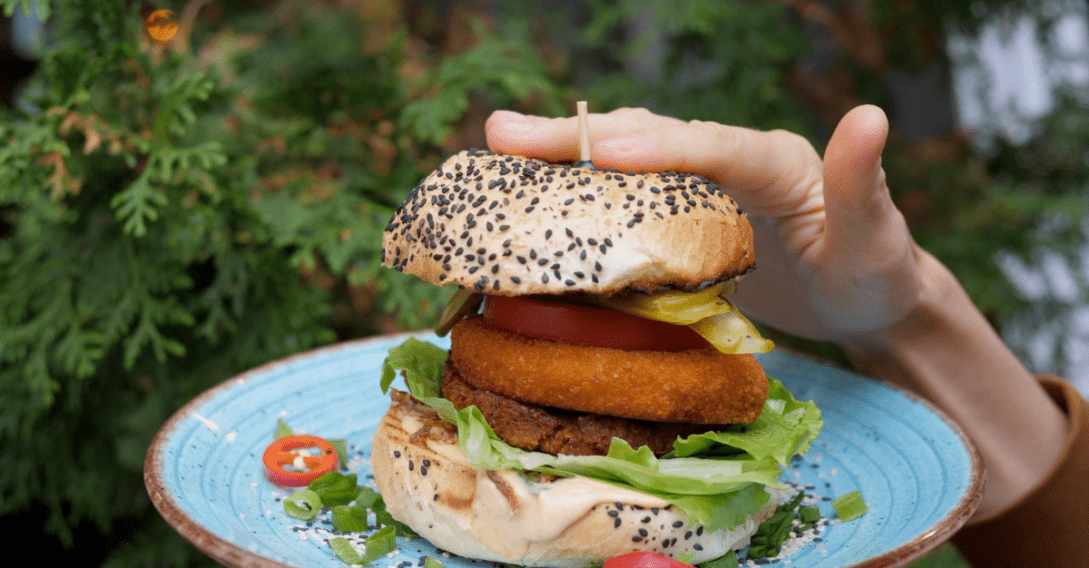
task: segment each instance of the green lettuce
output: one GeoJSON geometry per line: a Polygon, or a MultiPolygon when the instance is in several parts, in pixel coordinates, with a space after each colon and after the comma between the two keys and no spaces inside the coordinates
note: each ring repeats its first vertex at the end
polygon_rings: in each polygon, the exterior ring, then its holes
{"type": "Polygon", "coordinates": [[[764,487],[781,487],[777,477],[793,455],[804,452],[820,431],[822,423],[820,412],[812,401],[796,401],[779,381],[769,377],[770,392],[762,414],[753,424],[731,427],[727,430],[678,438],[671,453],[658,459],[646,446],[635,450],[624,440],[614,439],[606,456],[568,456],[526,451],[506,444],[494,432],[475,405],[458,411],[448,400],[441,398],[441,372],[448,352],[427,342],[411,338],[392,350],[383,365],[381,388],[386,392],[400,370],[412,395],[458,427],[460,446],[473,466],[478,468],[529,470],[564,476],[580,476],[595,479],[660,497],[682,510],[692,522],[706,526],[709,530],[737,526],[767,503],[769,496],[764,487]]]}

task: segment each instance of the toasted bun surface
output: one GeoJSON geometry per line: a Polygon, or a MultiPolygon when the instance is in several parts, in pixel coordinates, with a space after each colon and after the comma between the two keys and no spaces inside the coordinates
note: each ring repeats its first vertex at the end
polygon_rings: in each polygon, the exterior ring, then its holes
{"type": "Polygon", "coordinates": [[[636,351],[580,346],[526,336],[495,327],[478,317],[464,319],[454,326],[451,336],[451,358],[465,380],[477,387],[518,401],[564,409],[642,420],[704,424],[752,423],[762,411],[769,389],[765,371],[752,355],[726,355],[712,348],[674,352],[658,351],[636,351]]]}
{"type": "Polygon", "coordinates": [[[437,284],[457,284],[464,288],[501,295],[576,293],[609,294],[630,289],[649,291],[665,289],[695,290],[745,273],[754,267],[752,228],[733,200],[713,182],[699,176],[669,172],[641,174],[589,169],[482,151],[464,151],[448,159],[414,189],[387,226],[383,240],[383,264],[437,284]]]}
{"type": "Polygon", "coordinates": [[[706,531],[688,524],[685,516],[662,499],[592,480],[577,477],[536,483],[511,470],[487,471],[472,468],[448,431],[434,432],[443,427],[437,415],[402,393],[396,393],[393,406],[380,422],[373,440],[371,461],[375,479],[389,512],[440,549],[469,558],[525,565],[582,568],[620,554],[635,551],[651,551],[670,556],[689,553],[693,564],[712,559],[746,545],[759,524],[775,510],[776,498],[744,524],[732,530],[706,531]]]}

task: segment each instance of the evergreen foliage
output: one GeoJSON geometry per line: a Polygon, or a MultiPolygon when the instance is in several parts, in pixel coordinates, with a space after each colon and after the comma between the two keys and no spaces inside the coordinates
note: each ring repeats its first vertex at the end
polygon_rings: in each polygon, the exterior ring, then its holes
{"type": "MultiPolygon", "coordinates": [[[[253,3],[144,4],[111,0],[0,0],[6,14],[36,10],[48,22],[49,47],[14,108],[0,113],[0,401],[0,526],[30,538],[44,531],[83,562],[113,566],[194,565],[208,562],[166,527],[150,505],[142,484],[143,457],[153,435],[172,412],[215,383],[258,364],[337,340],[429,325],[447,292],[379,267],[380,232],[406,193],[448,153],[482,142],[482,120],[492,108],[512,108],[549,115],[568,114],[576,98],[589,99],[595,112],[637,104],[671,116],[806,133],[820,149],[836,120],[853,104],[872,101],[888,109],[895,125],[918,119],[897,107],[887,80],[889,71],[948,65],[943,42],[950,29],[972,33],[984,17],[1003,10],[1032,11],[1033,2],[886,0],[868,2],[678,0],[651,4],[629,0],[589,0],[573,3],[264,0],[253,3]],[[149,39],[143,23],[154,8],[178,11],[179,35],[164,44],[149,39]]],[[[997,141],[989,154],[950,128],[921,141],[892,137],[885,158],[891,187],[919,242],[950,266],[997,326],[1027,312],[994,260],[1003,251],[1028,258],[1040,246],[1067,248],[1080,240],[1089,170],[1083,156],[1087,122],[1076,113],[1085,93],[1071,91],[1026,145],[997,141]]],[[[777,340],[837,357],[827,345],[803,345],[775,335],[777,340]]],[[[956,565],[955,554],[944,551],[940,566],[956,565]]]]}

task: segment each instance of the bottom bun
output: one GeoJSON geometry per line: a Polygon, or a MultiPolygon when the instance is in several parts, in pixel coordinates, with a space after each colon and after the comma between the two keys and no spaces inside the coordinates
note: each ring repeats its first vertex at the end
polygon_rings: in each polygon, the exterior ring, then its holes
{"type": "Polygon", "coordinates": [[[701,563],[747,545],[759,524],[773,513],[779,497],[774,493],[768,505],[739,527],[711,532],[699,526],[689,526],[685,514],[660,498],[590,479],[576,477],[535,480],[513,470],[486,471],[473,468],[457,444],[456,429],[425,406],[403,393],[394,392],[394,403],[378,425],[373,441],[371,460],[375,481],[390,513],[440,549],[469,558],[523,565],[580,568],[632,551],[649,551],[673,557],[685,555],[690,563],[701,563]]]}

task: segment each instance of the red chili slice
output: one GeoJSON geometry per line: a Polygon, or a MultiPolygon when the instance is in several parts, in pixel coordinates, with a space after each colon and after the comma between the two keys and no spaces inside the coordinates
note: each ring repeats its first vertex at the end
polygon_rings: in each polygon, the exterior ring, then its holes
{"type": "Polygon", "coordinates": [[[310,435],[290,435],[276,440],[267,447],[262,456],[268,478],[276,485],[291,487],[305,486],[318,477],[338,467],[338,457],[335,448],[327,441],[319,437],[310,435]],[[301,456],[307,470],[284,469],[285,467],[294,464],[301,454],[295,450],[314,447],[321,451],[317,456],[301,456]]]}

